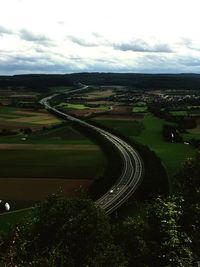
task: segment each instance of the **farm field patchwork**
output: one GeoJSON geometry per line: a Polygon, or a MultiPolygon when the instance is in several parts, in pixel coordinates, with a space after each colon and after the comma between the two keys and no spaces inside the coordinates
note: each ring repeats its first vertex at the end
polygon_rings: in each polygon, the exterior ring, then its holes
{"type": "Polygon", "coordinates": [[[61,125],[57,127],[46,127],[46,129],[45,130],[41,130],[34,132],[29,135],[24,139],[24,135],[20,134],[12,136],[0,136],[0,144],[92,144],[92,141],[91,141],[86,137],[73,128],[70,124],[66,124],[68,125],[61,125]]]}
{"type": "Polygon", "coordinates": [[[76,109],[81,110],[85,109],[98,110],[96,111],[101,110],[108,110],[108,107],[106,106],[101,106],[101,105],[97,107],[91,107],[84,104],[80,104],[68,103],[62,103],[57,106],[62,107],[63,107],[67,109],[76,109]]]}
{"type": "Polygon", "coordinates": [[[87,190],[95,178],[103,172],[107,165],[107,162],[103,153],[99,148],[99,147],[93,144],[86,145],[78,144],[74,145],[70,144],[0,144],[0,160],[1,164],[0,177],[0,195],[2,199],[6,199],[11,204],[12,210],[32,206],[36,200],[37,201],[42,200],[50,194],[54,193],[60,190],[68,197],[74,194],[75,190],[81,186],[86,190],[87,190]]]}
{"type": "Polygon", "coordinates": [[[42,125],[47,125],[56,124],[61,122],[61,120],[55,117],[48,113],[44,110],[35,111],[31,110],[23,109],[12,107],[1,107],[0,110],[0,129],[19,129],[25,127],[29,127],[33,129],[39,129],[37,128],[44,126],[42,125]]]}

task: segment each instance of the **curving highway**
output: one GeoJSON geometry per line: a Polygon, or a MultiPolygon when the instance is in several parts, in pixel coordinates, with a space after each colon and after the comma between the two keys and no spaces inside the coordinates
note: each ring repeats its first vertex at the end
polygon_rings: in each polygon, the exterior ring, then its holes
{"type": "MultiPolygon", "coordinates": [[[[53,110],[56,114],[61,115],[67,119],[67,120],[72,121],[85,126],[97,132],[113,144],[114,144],[121,154],[123,162],[123,167],[118,179],[109,191],[96,201],[96,205],[97,205],[104,209],[107,214],[111,213],[123,204],[135,191],[141,182],[143,177],[144,169],[142,160],[137,151],[125,141],[111,133],[99,127],[90,124],[80,119],[74,117],[58,110],[50,105],[49,101],[58,94],[54,94],[44,98],[39,102],[48,110],[53,110]]],[[[82,88],[67,92],[66,94],[83,91],[89,87],[84,85],[82,88]]]]}

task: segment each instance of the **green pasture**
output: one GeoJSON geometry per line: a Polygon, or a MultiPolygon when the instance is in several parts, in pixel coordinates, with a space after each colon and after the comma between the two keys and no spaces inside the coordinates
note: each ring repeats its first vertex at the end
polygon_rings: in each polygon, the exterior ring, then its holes
{"type": "Polygon", "coordinates": [[[59,144],[57,150],[42,150],[42,145],[40,150],[36,150],[32,149],[28,150],[12,149],[0,149],[0,160],[1,164],[0,177],[7,178],[5,177],[28,178],[52,178],[85,179],[92,179],[101,172],[104,167],[105,163],[105,158],[103,153],[99,150],[82,150],[78,148],[74,149],[63,150],[59,150],[59,144]]]}
{"type": "Polygon", "coordinates": [[[161,133],[162,131],[162,125],[167,122],[154,116],[148,113],[144,118],[141,125],[136,124],[136,122],[128,121],[124,122],[108,121],[99,120],[99,122],[105,125],[113,128],[118,131],[119,131],[133,139],[143,144],[148,146],[151,150],[155,151],[158,156],[160,157],[168,172],[169,177],[172,178],[175,173],[177,172],[181,165],[188,157],[193,157],[197,151],[193,147],[186,145],[182,143],[171,143],[164,141],[161,133]]]}
{"type": "Polygon", "coordinates": [[[142,143],[148,146],[159,156],[166,167],[168,171],[169,176],[172,177],[178,170],[181,166],[181,165],[188,157],[192,157],[196,154],[196,150],[190,146],[185,145],[182,143],[172,143],[164,141],[161,133],[162,131],[162,125],[167,122],[154,116],[150,114],[149,114],[144,118],[143,122],[144,126],[144,130],[142,131],[141,135],[134,137],[137,141],[142,143]]]}

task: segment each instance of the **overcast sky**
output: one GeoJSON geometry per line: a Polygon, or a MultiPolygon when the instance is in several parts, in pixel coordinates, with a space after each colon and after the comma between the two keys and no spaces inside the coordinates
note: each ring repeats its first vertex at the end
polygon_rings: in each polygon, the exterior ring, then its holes
{"type": "Polygon", "coordinates": [[[7,74],[34,73],[66,73],[87,71],[164,73],[191,72],[200,73],[200,10],[200,0],[194,0],[0,0],[0,75],[7,74]]]}

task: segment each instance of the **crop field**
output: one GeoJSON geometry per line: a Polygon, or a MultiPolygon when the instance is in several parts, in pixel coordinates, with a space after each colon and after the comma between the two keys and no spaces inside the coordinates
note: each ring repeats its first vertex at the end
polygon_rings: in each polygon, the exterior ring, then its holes
{"type": "Polygon", "coordinates": [[[77,180],[71,179],[46,179],[42,178],[38,179],[28,178],[22,178],[18,179],[12,178],[0,178],[0,192],[1,198],[9,200],[12,210],[25,207],[28,207],[35,204],[37,202],[43,200],[48,196],[52,194],[57,192],[62,191],[65,196],[69,197],[73,196],[78,188],[83,188],[87,191],[93,180],[87,179],[75,179],[77,180]],[[11,201],[14,197],[15,201],[11,201]]]}
{"type": "Polygon", "coordinates": [[[143,113],[147,112],[147,107],[145,106],[134,106],[132,110],[134,112],[139,113],[143,113]]]}
{"type": "Polygon", "coordinates": [[[107,90],[106,88],[102,90],[95,90],[86,94],[85,96],[84,94],[85,99],[89,99],[88,100],[92,99],[105,98],[111,96],[115,94],[113,90],[108,88],[107,90]]]}
{"type": "Polygon", "coordinates": [[[62,103],[57,106],[65,109],[69,114],[81,117],[97,114],[104,112],[109,111],[109,106],[103,105],[96,106],[92,107],[92,106],[90,107],[86,105],[82,104],[76,104],[66,103],[62,103]]]}
{"type": "Polygon", "coordinates": [[[11,204],[12,210],[32,206],[35,201],[39,201],[51,194],[62,190],[65,196],[72,196],[79,187],[81,187],[87,190],[93,181],[95,179],[103,172],[107,165],[107,162],[103,153],[97,145],[86,145],[78,144],[74,145],[54,144],[0,144],[0,160],[1,164],[0,175],[0,193],[1,199],[6,199],[11,204]]]}
{"type": "Polygon", "coordinates": [[[102,152],[96,146],[90,145],[77,145],[68,147],[67,144],[65,148],[63,145],[46,145],[43,149],[42,145],[38,146],[34,145],[10,145],[9,144],[7,148],[5,144],[0,147],[0,160],[1,164],[0,177],[5,178],[53,178],[76,179],[94,179],[96,174],[100,172],[104,163],[104,156],[102,152]],[[12,164],[12,168],[8,167],[12,164]]]}
{"type": "Polygon", "coordinates": [[[10,136],[0,136],[0,144],[92,144],[92,141],[91,141],[86,137],[73,128],[69,125],[66,125],[54,128],[50,127],[45,130],[39,130],[30,134],[28,137],[24,138],[22,137],[25,135],[21,134],[10,136]]]}
{"type": "Polygon", "coordinates": [[[135,103],[132,109],[132,112],[137,113],[146,113],[148,109],[148,108],[145,102],[138,102],[136,103],[135,103]]]}
{"type": "Polygon", "coordinates": [[[68,104],[64,103],[62,103],[58,106],[61,106],[67,109],[77,109],[79,110],[88,109],[96,111],[101,110],[108,110],[108,107],[106,106],[102,106],[94,107],[94,108],[83,104],[79,104],[67,103],[68,104]]]}
{"type": "Polygon", "coordinates": [[[170,114],[172,114],[174,116],[187,116],[196,117],[200,117],[200,106],[187,106],[183,107],[175,107],[170,109],[170,114]]]}
{"type": "Polygon", "coordinates": [[[30,110],[17,108],[13,107],[1,107],[0,110],[0,129],[18,129],[26,127],[31,127],[29,128],[36,129],[41,128],[41,126],[46,125],[56,124],[60,122],[61,120],[55,117],[43,110],[37,111],[30,110]]]}
{"type": "Polygon", "coordinates": [[[188,116],[188,112],[184,110],[178,110],[176,111],[171,111],[170,114],[174,116],[188,116]]]}
{"type": "Polygon", "coordinates": [[[19,131],[16,135],[6,136],[0,136],[0,160],[1,164],[0,175],[0,192],[1,198],[6,199],[11,204],[12,210],[25,207],[32,206],[34,202],[43,199],[48,195],[54,193],[61,188],[66,196],[71,196],[78,187],[83,187],[86,191],[95,178],[103,172],[106,167],[107,163],[104,155],[100,148],[85,136],[72,127],[71,123],[60,123],[61,121],[45,111],[34,112],[34,111],[15,108],[6,108],[1,109],[0,122],[4,120],[3,125],[7,124],[11,128],[5,127],[8,129],[13,129],[18,130],[19,128],[30,127],[37,125],[32,133],[26,135],[19,131]],[[57,123],[49,124],[46,122],[50,119],[57,123]]]}

